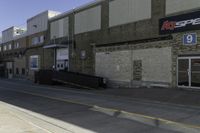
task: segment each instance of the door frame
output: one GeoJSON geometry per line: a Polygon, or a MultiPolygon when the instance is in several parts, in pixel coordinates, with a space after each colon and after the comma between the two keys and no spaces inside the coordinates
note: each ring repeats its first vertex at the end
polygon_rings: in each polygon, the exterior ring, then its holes
{"type": "Polygon", "coordinates": [[[182,57],[178,57],[177,60],[177,87],[182,88],[189,88],[196,89],[200,89],[200,87],[195,87],[191,86],[191,60],[194,59],[200,59],[200,56],[184,56],[182,57]],[[188,80],[189,80],[188,83],[189,81],[189,86],[180,86],[178,85],[179,77],[179,71],[178,67],[179,69],[179,65],[178,61],[182,59],[188,59],[188,64],[189,62],[188,66],[189,72],[188,77],[189,75],[188,80]]]}

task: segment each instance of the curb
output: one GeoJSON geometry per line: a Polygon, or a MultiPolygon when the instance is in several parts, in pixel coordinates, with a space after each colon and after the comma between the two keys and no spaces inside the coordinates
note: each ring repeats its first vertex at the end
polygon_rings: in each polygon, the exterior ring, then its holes
{"type": "Polygon", "coordinates": [[[140,114],[133,113],[129,112],[112,109],[105,108],[96,106],[94,106],[92,110],[107,114],[111,115],[112,116],[116,116],[117,118],[121,118],[131,120],[148,125],[164,129],[169,130],[176,131],[184,133],[199,133],[200,131],[200,126],[197,126],[185,124],[172,121],[164,119],[148,116],[140,114]]]}

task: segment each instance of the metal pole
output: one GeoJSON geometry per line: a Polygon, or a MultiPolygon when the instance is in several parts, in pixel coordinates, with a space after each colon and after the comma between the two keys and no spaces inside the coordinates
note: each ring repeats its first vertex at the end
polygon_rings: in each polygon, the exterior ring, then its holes
{"type": "MultiPolygon", "coordinates": [[[[57,64],[56,66],[57,62],[56,60],[57,54],[57,50],[55,46],[54,51],[54,70],[57,70],[57,64]]],[[[54,44],[56,44],[56,37],[54,35],[54,44]]]]}
{"type": "Polygon", "coordinates": [[[73,7],[73,21],[72,25],[73,23],[72,30],[72,35],[71,33],[72,37],[72,57],[74,57],[74,35],[75,21],[75,12],[73,7]]]}
{"type": "Polygon", "coordinates": [[[131,47],[130,51],[131,50],[130,54],[131,66],[131,83],[130,87],[133,87],[133,81],[134,79],[133,70],[134,72],[133,67],[134,63],[133,62],[133,48],[131,47]]]}

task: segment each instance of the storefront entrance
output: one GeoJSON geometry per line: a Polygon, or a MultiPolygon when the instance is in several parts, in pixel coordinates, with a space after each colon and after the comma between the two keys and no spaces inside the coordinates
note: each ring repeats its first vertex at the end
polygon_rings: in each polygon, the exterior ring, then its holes
{"type": "Polygon", "coordinates": [[[200,88],[200,57],[179,57],[178,60],[178,70],[177,74],[178,76],[177,75],[178,79],[177,77],[178,83],[178,87],[182,87],[195,88],[200,88]]]}

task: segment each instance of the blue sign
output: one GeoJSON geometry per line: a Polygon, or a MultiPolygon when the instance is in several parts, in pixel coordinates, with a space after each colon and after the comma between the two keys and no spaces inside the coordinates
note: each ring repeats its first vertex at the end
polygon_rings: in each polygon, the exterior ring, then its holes
{"type": "Polygon", "coordinates": [[[197,34],[195,33],[191,33],[189,34],[185,34],[183,37],[183,44],[186,45],[196,45],[197,43],[197,34]]]}

